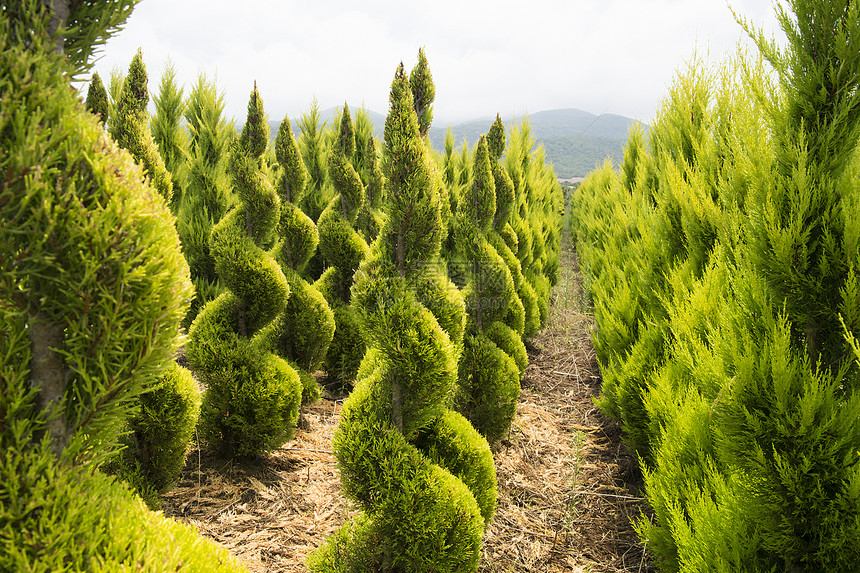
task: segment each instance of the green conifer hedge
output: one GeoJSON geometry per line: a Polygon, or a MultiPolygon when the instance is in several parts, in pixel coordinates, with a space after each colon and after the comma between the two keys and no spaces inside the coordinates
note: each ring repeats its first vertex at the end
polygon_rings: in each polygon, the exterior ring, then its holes
{"type": "Polygon", "coordinates": [[[860,396],[857,392],[860,367],[855,350],[860,302],[856,271],[860,256],[860,235],[855,214],[860,203],[860,6],[854,3],[794,0],[777,5],[777,15],[788,40],[782,45],[772,42],[742,19],[764,56],[758,62],[743,53],[714,72],[697,62],[678,79],[650,131],[647,148],[642,133],[632,132],[620,175],[607,166],[588,177],[574,197],[574,236],[593,299],[597,326],[595,345],[603,376],[602,409],[621,421],[640,460],[654,520],[641,520],[637,527],[661,568],[671,571],[856,571],[860,551],[860,396]]]}

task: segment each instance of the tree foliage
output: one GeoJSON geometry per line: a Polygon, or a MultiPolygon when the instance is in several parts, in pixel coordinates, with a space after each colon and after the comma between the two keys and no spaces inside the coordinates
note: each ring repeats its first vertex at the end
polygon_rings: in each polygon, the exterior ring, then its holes
{"type": "Polygon", "coordinates": [[[644,469],[647,496],[654,510],[654,521],[641,520],[637,528],[665,570],[706,571],[840,571],[856,569],[860,531],[860,441],[857,355],[854,350],[860,301],[856,273],[860,252],[855,213],[860,199],[858,140],[860,8],[854,3],[794,1],[776,7],[787,41],[782,48],[743,21],[761,50],[759,61],[741,54],[714,72],[697,61],[677,79],[649,134],[647,148],[640,132],[631,135],[620,175],[605,167],[591,175],[574,196],[574,234],[593,297],[597,326],[595,346],[603,377],[602,409],[621,421],[644,469]]]}
{"type": "Polygon", "coordinates": [[[334,535],[308,560],[311,571],[476,571],[483,532],[496,507],[495,472],[489,446],[464,418],[447,408],[447,399],[456,381],[456,352],[450,338],[423,300],[425,296],[414,286],[425,282],[422,276],[430,267],[421,263],[438,256],[441,235],[440,198],[433,165],[420,137],[409,84],[401,64],[392,83],[390,109],[385,128],[384,170],[387,176],[386,207],[389,218],[371,252],[361,265],[352,290],[361,328],[370,345],[359,371],[357,384],[344,406],[333,441],[345,494],[360,503],[363,511],[334,535]]]}
{"type": "Polygon", "coordinates": [[[261,172],[261,157],[267,146],[268,130],[262,100],[255,85],[249,100],[247,118],[240,137],[233,141],[230,150],[230,174],[239,202],[211,231],[210,248],[216,272],[227,290],[205,306],[192,324],[186,349],[189,362],[207,386],[203,399],[201,420],[204,436],[213,450],[226,457],[251,458],[279,446],[290,437],[297,421],[303,387],[298,374],[284,359],[269,351],[271,345],[265,327],[283,311],[290,293],[289,285],[278,263],[267,251],[274,243],[280,215],[280,200],[277,193],[261,172]]]}
{"type": "MultiPolygon", "coordinates": [[[[102,40],[114,26],[110,17],[66,29],[66,41],[73,46],[66,58],[51,31],[53,14],[41,1],[27,0],[3,7],[0,31],[0,170],[4,184],[0,189],[0,436],[0,544],[0,569],[8,571],[107,570],[193,566],[209,570],[241,570],[236,562],[188,528],[149,511],[123,485],[96,470],[119,449],[121,431],[138,398],[148,392],[170,366],[179,343],[178,324],[192,289],[168,206],[127,152],[118,147],[70,89],[70,78],[93,47],[84,30],[102,40]]],[[[88,2],[62,15],[67,24],[88,10],[109,14],[124,3],[88,2]]]]}

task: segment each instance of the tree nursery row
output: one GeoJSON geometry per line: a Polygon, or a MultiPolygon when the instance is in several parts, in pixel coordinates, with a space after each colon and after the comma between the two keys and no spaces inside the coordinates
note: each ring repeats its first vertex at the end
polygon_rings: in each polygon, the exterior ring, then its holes
{"type": "Polygon", "coordinates": [[[696,60],[676,81],[648,133],[632,132],[619,172],[607,165],[589,175],[573,198],[573,233],[596,319],[595,347],[603,379],[601,408],[621,423],[642,469],[651,516],[642,516],[636,529],[663,571],[857,571],[860,560],[860,329],[860,152],[860,5],[856,3],[791,0],[789,9],[776,8],[787,41],[778,45],[740,18],[760,52],[740,55],[712,68],[696,60]]]}
{"type": "Polygon", "coordinates": [[[475,571],[482,537],[496,507],[496,475],[490,447],[509,431],[528,359],[525,343],[544,324],[557,269],[564,196],[525,122],[507,131],[498,118],[473,148],[456,148],[450,132],[444,150],[433,151],[427,138],[436,91],[422,50],[411,73],[401,64],[395,71],[382,141],[376,139],[367,113],[344,105],[331,125],[321,123],[316,105],[300,119],[298,135],[285,117],[272,141],[262,96],[254,85],[241,131],[223,116],[223,99],[214,84],[201,76],[185,98],[169,67],[162,79],[150,118],[148,80],[141,53],[106,85],[94,74],[84,99],[70,84],[87,76],[94,51],[128,19],[134,0],[75,3],[26,0],[2,6],[0,14],[0,263],[0,571],[245,570],[233,557],[191,529],[158,513],[159,495],[175,483],[196,430],[202,447],[237,462],[264,456],[290,439],[302,406],[319,399],[322,384],[348,395],[332,443],[345,494],[362,510],[311,556],[311,571],[475,571]]]}

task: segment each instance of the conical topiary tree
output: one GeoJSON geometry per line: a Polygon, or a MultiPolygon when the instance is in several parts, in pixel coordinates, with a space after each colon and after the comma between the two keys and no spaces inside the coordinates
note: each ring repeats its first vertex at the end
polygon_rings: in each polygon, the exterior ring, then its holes
{"type": "Polygon", "coordinates": [[[170,205],[174,214],[178,214],[186,183],[185,165],[187,160],[187,149],[188,139],[187,132],[182,123],[185,106],[183,99],[183,89],[177,86],[175,78],[175,70],[172,63],[168,60],[161,78],[158,93],[154,98],[155,112],[150,125],[152,135],[166,168],[171,176],[173,193],[170,205]]]}
{"type": "Polygon", "coordinates": [[[119,449],[119,432],[139,395],[146,393],[172,363],[179,340],[178,322],[192,290],[169,209],[128,153],[117,146],[71,90],[71,78],[84,72],[93,45],[104,41],[128,15],[134,2],[75,2],[24,0],[3,5],[0,29],[0,220],[0,449],[1,571],[175,570],[180,567],[211,571],[243,570],[225,551],[197,536],[192,529],[151,511],[122,484],[97,469],[119,449]]]}
{"type": "Polygon", "coordinates": [[[188,328],[203,306],[223,292],[209,247],[210,231],[237,202],[227,174],[228,148],[233,135],[233,125],[224,118],[224,100],[214,83],[201,74],[190,93],[185,105],[185,122],[189,134],[186,188],[183,193],[177,219],[177,226],[196,292],[183,325],[188,328]]]}
{"type": "Polygon", "coordinates": [[[276,250],[278,260],[290,287],[290,296],[284,310],[268,329],[274,345],[275,351],[290,362],[302,378],[304,403],[316,401],[320,394],[319,387],[312,375],[323,362],[335,331],[334,315],[323,295],[300,275],[317,249],[319,236],[315,223],[297,205],[305,191],[306,171],[293,134],[289,117],[285,117],[279,127],[275,145],[276,158],[281,170],[276,186],[281,202],[281,207],[278,234],[281,241],[276,250]]]}
{"type": "Polygon", "coordinates": [[[171,177],[159,153],[149,128],[149,117],[147,106],[149,100],[148,89],[148,79],[143,59],[142,52],[139,48],[130,64],[128,73],[123,82],[114,113],[110,115],[108,124],[110,133],[120,146],[130,151],[135,160],[142,166],[156,188],[169,202],[172,200],[173,186],[171,177]]]}
{"type": "MultiPolygon", "coordinates": [[[[298,124],[300,134],[298,140],[298,144],[308,176],[305,195],[299,205],[302,210],[317,224],[323,211],[331,200],[335,193],[329,180],[327,169],[327,159],[329,151],[326,142],[326,122],[322,121],[318,103],[314,98],[309,110],[300,117],[298,124]]],[[[318,280],[327,267],[326,259],[318,249],[304,270],[304,276],[309,282],[318,280]]]]}
{"type": "Polygon", "coordinates": [[[309,558],[310,571],[453,572],[476,571],[483,532],[493,514],[496,502],[495,470],[488,444],[463,417],[447,407],[456,379],[456,354],[454,345],[416,289],[428,267],[425,263],[438,257],[442,232],[438,179],[420,136],[409,84],[401,64],[392,85],[390,109],[385,128],[384,170],[387,177],[386,210],[390,218],[357,275],[353,291],[363,331],[371,345],[359,371],[357,386],[345,403],[333,441],[345,493],[360,503],[363,511],[309,558]]]}
{"type": "Polygon", "coordinates": [[[271,245],[276,234],[280,211],[280,201],[276,192],[260,171],[260,159],[268,144],[268,127],[261,99],[255,85],[250,98],[246,123],[239,138],[232,143],[230,153],[230,174],[240,202],[211,230],[210,247],[218,275],[228,290],[206,305],[191,326],[186,352],[190,364],[206,385],[201,414],[202,433],[212,449],[227,457],[253,457],[280,445],[291,435],[298,417],[302,388],[298,374],[284,359],[269,351],[270,340],[260,332],[284,310],[290,290],[279,264],[260,245],[271,245]]]}
{"type": "Polygon", "coordinates": [[[510,313],[511,302],[516,295],[510,271],[502,258],[486,238],[491,230],[496,209],[495,189],[485,135],[480,137],[474,155],[473,181],[460,199],[456,216],[456,227],[458,254],[466,263],[467,283],[463,289],[468,316],[463,352],[459,366],[459,385],[456,400],[457,407],[491,443],[500,439],[508,430],[514,418],[520,389],[520,370],[514,358],[505,351],[520,337],[504,322],[510,313]]]}
{"type": "Polygon", "coordinates": [[[383,201],[384,189],[384,177],[382,173],[376,140],[373,134],[373,126],[368,111],[362,108],[356,114],[356,136],[355,165],[365,189],[365,200],[357,216],[356,227],[363,238],[370,244],[377,237],[384,223],[384,215],[381,209],[383,201]]]}
{"type": "Polygon", "coordinates": [[[335,383],[343,387],[351,386],[365,350],[365,345],[359,332],[357,318],[354,310],[350,305],[350,290],[355,272],[368,251],[368,245],[353,227],[365,199],[363,184],[351,161],[356,147],[349,108],[345,103],[342,113],[338,131],[328,158],[328,174],[337,193],[320,216],[318,223],[320,239],[319,249],[330,265],[315,285],[326,299],[334,312],[336,327],[333,339],[325,359],[326,370],[335,383]]]}
{"type": "Polygon", "coordinates": [[[101,79],[98,73],[94,71],[89,85],[85,102],[86,109],[92,113],[97,115],[101,124],[105,125],[109,115],[109,105],[107,92],[101,79]]]}

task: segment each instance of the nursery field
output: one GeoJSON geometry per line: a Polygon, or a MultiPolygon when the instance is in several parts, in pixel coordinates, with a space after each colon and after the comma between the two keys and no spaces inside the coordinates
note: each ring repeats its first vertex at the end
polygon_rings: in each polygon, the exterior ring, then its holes
{"type": "MultiPolygon", "coordinates": [[[[597,409],[592,400],[599,392],[600,378],[590,338],[592,319],[583,301],[576,253],[564,233],[559,283],[553,288],[550,314],[547,324],[531,342],[529,361],[512,430],[494,451],[500,498],[495,518],[485,533],[480,572],[603,572],[652,570],[629,521],[647,510],[640,495],[641,476],[632,457],[622,443],[620,428],[597,409]]],[[[236,466],[195,450],[190,453],[178,485],[163,497],[164,514],[191,524],[238,556],[252,572],[305,571],[305,557],[356,512],[340,492],[340,480],[330,443],[344,397],[327,392],[319,402],[303,409],[295,439],[255,464],[236,466]]]]}

